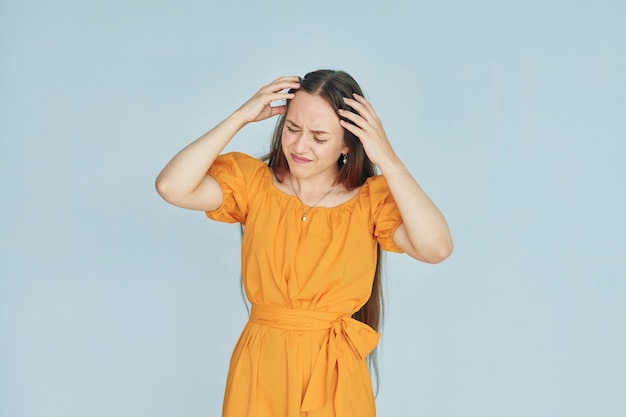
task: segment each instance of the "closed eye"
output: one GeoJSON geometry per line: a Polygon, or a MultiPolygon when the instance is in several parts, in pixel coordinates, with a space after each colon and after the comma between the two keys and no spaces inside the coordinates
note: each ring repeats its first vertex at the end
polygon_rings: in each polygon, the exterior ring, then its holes
{"type": "MultiPolygon", "coordinates": [[[[299,130],[295,129],[294,128],[289,126],[285,126],[289,133],[290,133],[294,134],[299,132],[299,130]]],[[[327,142],[329,140],[321,139],[316,138],[318,137],[313,137],[313,140],[317,143],[322,144],[327,142]]]]}

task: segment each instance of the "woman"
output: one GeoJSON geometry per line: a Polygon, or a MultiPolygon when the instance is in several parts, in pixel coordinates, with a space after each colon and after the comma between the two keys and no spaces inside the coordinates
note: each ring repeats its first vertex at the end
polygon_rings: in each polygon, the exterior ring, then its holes
{"type": "Polygon", "coordinates": [[[223,417],[375,417],[375,407],[366,358],[377,345],[380,302],[378,263],[380,249],[403,252],[419,260],[436,264],[451,254],[452,242],[446,221],[395,154],[379,119],[351,75],[340,71],[322,70],[308,73],[304,78],[284,76],[265,86],[224,121],[178,153],[160,173],[156,182],[158,192],[166,201],[181,207],[206,211],[210,219],[243,224],[242,271],[244,287],[252,306],[250,318],[233,352],[224,399],[223,417]],[[278,121],[267,162],[239,153],[219,154],[243,125],[278,115],[278,121]],[[269,105],[283,99],[286,105],[269,105]],[[383,173],[375,176],[374,165],[383,173]]]}

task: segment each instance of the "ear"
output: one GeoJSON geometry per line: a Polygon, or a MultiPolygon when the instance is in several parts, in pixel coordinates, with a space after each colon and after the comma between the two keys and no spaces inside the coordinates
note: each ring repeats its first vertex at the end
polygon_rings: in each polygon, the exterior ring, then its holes
{"type": "Polygon", "coordinates": [[[345,146],[341,151],[342,154],[348,154],[349,152],[349,147],[347,146],[345,146]]]}

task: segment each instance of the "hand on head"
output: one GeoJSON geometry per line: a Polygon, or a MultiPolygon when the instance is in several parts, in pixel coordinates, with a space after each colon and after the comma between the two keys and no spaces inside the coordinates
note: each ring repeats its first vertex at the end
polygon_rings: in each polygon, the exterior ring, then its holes
{"type": "Polygon", "coordinates": [[[237,111],[241,113],[247,122],[254,122],[264,120],[273,116],[286,113],[287,105],[272,106],[271,103],[275,101],[292,99],[295,94],[288,91],[300,88],[300,78],[297,76],[284,76],[275,80],[262,88],[239,108],[237,111]]]}

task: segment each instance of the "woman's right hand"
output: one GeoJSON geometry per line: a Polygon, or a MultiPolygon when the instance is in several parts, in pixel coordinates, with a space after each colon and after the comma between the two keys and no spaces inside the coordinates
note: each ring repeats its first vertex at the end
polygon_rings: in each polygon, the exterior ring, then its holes
{"type": "Polygon", "coordinates": [[[270,106],[271,102],[279,100],[291,99],[296,95],[285,91],[289,89],[298,89],[300,85],[298,76],[285,76],[276,80],[262,88],[229,117],[175,155],[163,169],[157,178],[156,185],[159,194],[167,201],[177,206],[197,210],[215,210],[223,203],[223,195],[220,187],[214,178],[206,174],[209,168],[223,149],[233,137],[246,123],[263,120],[286,112],[286,105],[270,106]]]}
{"type": "Polygon", "coordinates": [[[269,103],[280,100],[288,100],[293,98],[295,95],[284,90],[295,89],[300,88],[299,77],[295,76],[284,76],[275,80],[269,84],[263,87],[253,96],[240,107],[236,112],[240,114],[246,122],[254,122],[264,120],[273,116],[286,113],[286,105],[272,106],[269,103]]]}

